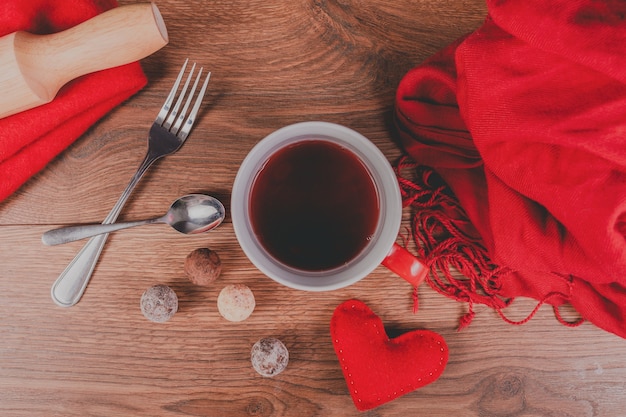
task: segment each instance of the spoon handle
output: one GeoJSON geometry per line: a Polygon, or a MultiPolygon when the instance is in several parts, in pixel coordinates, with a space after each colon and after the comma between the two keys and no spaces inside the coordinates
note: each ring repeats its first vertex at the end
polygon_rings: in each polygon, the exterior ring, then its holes
{"type": "Polygon", "coordinates": [[[46,245],[55,245],[67,243],[102,234],[109,233],[119,230],[147,224],[162,222],[163,218],[155,218],[155,219],[107,224],[91,224],[63,227],[45,232],[42,236],[42,242],[46,245]]]}

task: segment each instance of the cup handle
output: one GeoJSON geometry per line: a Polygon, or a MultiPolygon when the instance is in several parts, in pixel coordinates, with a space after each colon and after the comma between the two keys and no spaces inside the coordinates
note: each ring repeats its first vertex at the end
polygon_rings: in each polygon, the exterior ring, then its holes
{"type": "Polygon", "coordinates": [[[390,270],[395,273],[408,282],[415,288],[421,284],[425,279],[428,273],[428,268],[417,258],[405,248],[395,243],[394,243],[390,251],[382,262],[382,264],[390,270]]]}

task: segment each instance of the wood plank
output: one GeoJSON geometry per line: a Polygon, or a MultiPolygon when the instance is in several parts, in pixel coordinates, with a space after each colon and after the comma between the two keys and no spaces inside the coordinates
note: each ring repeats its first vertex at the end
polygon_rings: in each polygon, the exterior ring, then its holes
{"type": "MultiPolygon", "coordinates": [[[[395,89],[404,73],[455,39],[481,25],[487,11],[480,0],[259,1],[159,1],[170,35],[171,44],[142,62],[150,83],[142,91],[106,116],[36,176],[0,206],[0,414],[10,416],[108,416],[119,415],[182,416],[453,416],[620,416],[625,408],[626,352],[624,341],[587,323],[573,330],[558,323],[548,305],[540,308],[536,316],[524,326],[507,325],[491,309],[477,305],[474,323],[458,333],[456,325],[468,306],[446,298],[423,284],[418,314],[412,314],[412,288],[381,266],[354,286],[331,292],[308,293],[281,287],[257,271],[237,244],[230,217],[216,230],[201,236],[183,236],[161,224],[112,234],[82,301],[72,308],[59,308],[50,300],[50,286],[84,242],[46,248],[40,241],[41,233],[57,225],[102,221],[124,188],[145,153],[146,133],[186,56],[206,66],[213,74],[201,117],[184,148],[154,166],[140,184],[123,213],[123,220],[161,215],[175,197],[191,192],[208,192],[220,198],[229,210],[231,187],[239,165],[253,144],[275,129],[297,121],[322,120],[344,124],[368,136],[393,163],[402,153],[395,144],[392,117],[395,89]],[[329,324],[334,308],[351,297],[363,300],[381,317],[390,335],[426,328],[442,333],[450,347],[450,361],[440,380],[367,413],[358,412],[352,402],[330,339],[329,324]],[[252,344],[267,335],[280,338],[291,352],[288,369],[275,378],[260,378],[249,364],[252,344]],[[254,292],[257,305],[252,317],[241,323],[228,323],[217,312],[216,299],[223,285],[245,282],[254,292]],[[144,319],[138,303],[144,289],[159,282],[171,286],[179,296],[180,310],[169,323],[157,324],[144,319]],[[183,275],[185,255],[200,246],[218,250],[223,262],[223,274],[213,286],[193,286],[183,275]]],[[[522,320],[535,307],[535,300],[519,299],[505,313],[513,320],[522,320]]],[[[403,226],[408,226],[411,213],[405,209],[403,226]]],[[[576,319],[575,313],[565,312],[566,319],[576,319]]]]}

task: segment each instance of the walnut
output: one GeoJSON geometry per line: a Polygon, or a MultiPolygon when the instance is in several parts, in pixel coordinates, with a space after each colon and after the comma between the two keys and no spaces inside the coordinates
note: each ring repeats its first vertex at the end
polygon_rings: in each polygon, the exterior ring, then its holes
{"type": "Polygon", "coordinates": [[[200,248],[190,252],[185,261],[184,270],[190,281],[197,285],[201,285],[206,286],[216,281],[221,272],[221,261],[217,252],[207,248],[200,248]]]}

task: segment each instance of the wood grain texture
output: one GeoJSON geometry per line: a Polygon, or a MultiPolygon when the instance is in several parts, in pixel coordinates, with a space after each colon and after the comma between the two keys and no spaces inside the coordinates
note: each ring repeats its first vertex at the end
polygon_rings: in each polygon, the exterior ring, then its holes
{"type": "MultiPolygon", "coordinates": [[[[403,74],[433,53],[481,24],[487,11],[482,0],[275,0],[185,1],[163,0],[158,2],[170,35],[170,44],[142,62],[150,84],[100,121],[61,155],[0,206],[0,416],[333,416],[604,417],[622,416],[625,410],[626,346],[623,340],[587,324],[573,330],[558,324],[549,306],[542,307],[535,318],[522,327],[506,324],[492,311],[479,305],[473,325],[458,333],[455,326],[467,307],[421,286],[419,313],[412,314],[411,287],[382,267],[349,288],[326,293],[307,293],[278,286],[254,268],[237,244],[229,216],[219,228],[203,236],[183,236],[160,224],[112,234],[84,297],[77,306],[64,310],[50,301],[50,286],[84,242],[44,248],[39,239],[44,231],[62,224],[102,221],[126,185],[145,152],[147,130],[185,57],[196,61],[214,72],[200,119],[181,151],[158,162],[140,183],[120,217],[127,220],[160,215],[175,197],[190,192],[208,191],[221,199],[229,210],[230,191],[239,165],[253,144],[277,128],[299,121],[322,120],[344,124],[368,136],[392,162],[402,154],[394,142],[391,118],[395,89],[403,74]],[[369,412],[358,413],[351,400],[329,337],[329,322],[335,306],[350,298],[360,298],[379,314],[391,335],[423,327],[442,333],[450,347],[450,362],[439,381],[369,412]],[[250,367],[249,354],[254,341],[271,335],[282,339],[291,353],[287,370],[275,378],[262,378],[250,367]],[[180,310],[168,324],[153,324],[142,317],[138,301],[145,288],[159,282],[169,285],[179,294],[180,310]],[[222,286],[242,282],[253,289],[258,304],[251,318],[241,323],[228,323],[219,315],[215,301],[222,286]],[[220,252],[224,273],[212,287],[197,287],[188,282],[183,273],[184,257],[193,249],[207,246],[220,252]]],[[[536,306],[532,300],[518,300],[505,312],[512,320],[521,320],[536,306]]]]}

